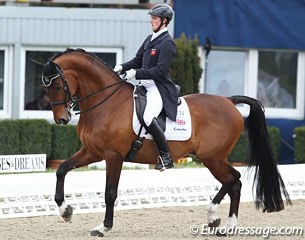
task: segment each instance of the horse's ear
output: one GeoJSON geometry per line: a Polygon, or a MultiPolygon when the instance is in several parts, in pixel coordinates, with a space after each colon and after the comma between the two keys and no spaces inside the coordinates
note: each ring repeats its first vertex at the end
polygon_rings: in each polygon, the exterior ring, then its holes
{"type": "Polygon", "coordinates": [[[29,59],[39,67],[42,69],[44,68],[45,64],[43,63],[41,63],[33,59],[29,59]]]}

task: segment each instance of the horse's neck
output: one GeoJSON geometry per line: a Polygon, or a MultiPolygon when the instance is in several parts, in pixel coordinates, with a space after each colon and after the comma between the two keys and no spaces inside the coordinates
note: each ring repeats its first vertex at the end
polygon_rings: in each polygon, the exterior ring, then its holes
{"type": "Polygon", "coordinates": [[[78,77],[78,88],[76,94],[78,98],[83,98],[95,92],[99,91],[101,92],[96,94],[91,98],[93,99],[101,95],[104,95],[112,91],[112,87],[108,87],[115,84],[118,82],[118,81],[112,72],[105,67],[106,66],[97,67],[94,65],[89,65],[86,71],[80,71],[76,70],[78,77]]]}
{"type": "Polygon", "coordinates": [[[75,93],[78,98],[82,98],[96,91],[104,88],[119,81],[114,74],[108,67],[103,64],[98,62],[98,60],[90,60],[90,57],[82,55],[82,54],[77,52],[75,53],[71,53],[63,56],[57,60],[59,65],[63,65],[67,69],[72,71],[74,76],[76,76],[78,81],[78,88],[75,93]]]}
{"type": "Polygon", "coordinates": [[[132,101],[132,88],[129,84],[125,84],[117,79],[109,70],[105,69],[95,69],[83,74],[79,78],[79,85],[76,96],[79,99],[85,98],[91,94],[94,94],[85,100],[80,102],[80,110],[85,111],[97,105],[97,107],[85,113],[86,119],[87,120],[93,121],[91,116],[99,112],[103,112],[103,115],[107,115],[111,112],[118,111],[122,110],[122,105],[126,104],[128,100],[132,101]]]}

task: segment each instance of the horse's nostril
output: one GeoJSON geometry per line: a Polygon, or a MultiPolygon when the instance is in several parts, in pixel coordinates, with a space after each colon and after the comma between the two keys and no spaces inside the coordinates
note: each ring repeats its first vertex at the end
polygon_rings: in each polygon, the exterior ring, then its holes
{"type": "Polygon", "coordinates": [[[56,123],[58,124],[67,125],[68,124],[68,120],[64,119],[65,118],[61,118],[57,120],[56,123]]]}

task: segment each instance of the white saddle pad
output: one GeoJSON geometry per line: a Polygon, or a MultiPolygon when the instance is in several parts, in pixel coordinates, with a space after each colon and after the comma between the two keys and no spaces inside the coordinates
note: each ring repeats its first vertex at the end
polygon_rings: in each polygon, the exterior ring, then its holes
{"type": "MultiPolygon", "coordinates": [[[[167,118],[166,119],[166,127],[165,136],[167,140],[181,141],[185,141],[189,139],[190,138],[192,133],[191,118],[188,106],[184,98],[180,96],[181,102],[182,103],[178,106],[176,122],[173,121],[167,118]]],[[[137,117],[136,111],[135,108],[135,104],[134,102],[133,121],[133,129],[136,135],[137,134],[138,134],[141,125],[137,117]]],[[[150,134],[146,133],[145,135],[146,131],[143,127],[140,137],[144,137],[147,139],[153,139],[153,138],[150,134]]]]}

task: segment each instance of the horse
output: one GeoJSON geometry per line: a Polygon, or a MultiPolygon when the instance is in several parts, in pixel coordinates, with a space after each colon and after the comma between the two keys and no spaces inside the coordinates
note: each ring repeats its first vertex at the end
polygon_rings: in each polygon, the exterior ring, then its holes
{"type": "MultiPolygon", "coordinates": [[[[103,160],[106,162],[106,175],[105,198],[106,209],[104,221],[89,233],[93,236],[102,236],[113,227],[114,204],[117,197],[118,187],[122,165],[133,141],[137,137],[132,128],[133,104],[133,97],[134,85],[127,82],[114,72],[110,66],[93,54],[81,49],[66,49],[65,51],[57,53],[50,58],[47,63],[43,63],[42,81],[51,101],[54,120],[56,124],[68,124],[71,118],[71,108],[77,102],[79,106],[79,119],[76,129],[83,146],[76,153],[61,164],[56,172],[56,187],[55,198],[61,217],[66,221],[70,221],[73,213],[73,208],[65,203],[64,194],[65,176],[70,170],[103,160]]],[[[266,125],[266,121],[263,106],[258,100],[245,96],[235,96],[227,97],[205,94],[190,94],[183,97],[187,103],[191,115],[192,131],[191,137],[184,141],[169,141],[169,147],[174,162],[188,154],[194,154],[209,170],[216,179],[221,183],[221,187],[207,208],[207,219],[209,227],[214,228],[220,226],[220,218],[216,215],[217,207],[227,193],[230,198],[230,202],[227,227],[236,226],[239,208],[241,187],[240,174],[228,161],[228,156],[236,144],[245,127],[248,131],[250,146],[249,168],[254,168],[255,203],[257,208],[267,212],[274,212],[284,209],[284,194],[287,203],[291,204],[287,190],[277,167],[276,161],[272,151],[266,125]],[[245,121],[236,106],[241,103],[250,105],[249,115],[245,121]]],[[[157,162],[157,152],[152,140],[144,139],[142,148],[135,154],[134,163],[153,164],[157,162]]]]}

